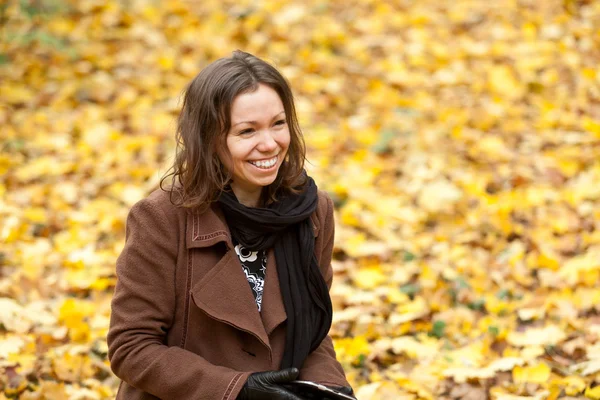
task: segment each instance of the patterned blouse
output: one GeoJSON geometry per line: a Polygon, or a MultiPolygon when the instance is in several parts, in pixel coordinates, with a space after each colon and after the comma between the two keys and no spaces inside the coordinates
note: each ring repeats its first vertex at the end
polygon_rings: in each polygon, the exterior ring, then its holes
{"type": "Polygon", "coordinates": [[[243,270],[252,290],[259,312],[261,311],[262,300],[266,270],[267,257],[265,251],[251,251],[245,248],[240,244],[235,244],[236,253],[240,261],[243,270]]]}

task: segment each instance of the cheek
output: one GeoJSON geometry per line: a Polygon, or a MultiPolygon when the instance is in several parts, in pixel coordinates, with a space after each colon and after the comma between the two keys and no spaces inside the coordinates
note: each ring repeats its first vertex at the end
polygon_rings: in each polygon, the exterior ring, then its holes
{"type": "Polygon", "coordinates": [[[240,166],[244,164],[248,158],[252,151],[253,143],[249,140],[243,140],[239,141],[233,141],[228,144],[228,149],[232,163],[228,162],[230,164],[230,168],[232,168],[236,165],[240,166]]]}
{"type": "Polygon", "coordinates": [[[286,132],[284,132],[281,139],[280,144],[287,149],[289,147],[291,140],[291,136],[289,130],[286,130],[286,132]]]}

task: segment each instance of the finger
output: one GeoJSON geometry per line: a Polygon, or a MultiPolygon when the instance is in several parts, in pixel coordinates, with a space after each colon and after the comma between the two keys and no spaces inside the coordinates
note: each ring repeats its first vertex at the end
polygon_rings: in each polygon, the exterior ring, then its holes
{"type": "Polygon", "coordinates": [[[279,371],[273,371],[270,377],[270,381],[273,383],[283,383],[292,381],[298,378],[299,372],[298,368],[289,368],[279,371]]]}

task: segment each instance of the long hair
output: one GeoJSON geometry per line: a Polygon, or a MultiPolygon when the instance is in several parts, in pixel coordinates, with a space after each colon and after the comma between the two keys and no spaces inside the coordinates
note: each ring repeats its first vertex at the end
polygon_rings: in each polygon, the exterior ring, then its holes
{"type": "Polygon", "coordinates": [[[175,158],[173,164],[160,181],[160,189],[170,192],[171,202],[175,205],[202,211],[209,207],[232,180],[232,171],[227,171],[218,157],[219,149],[226,149],[226,136],[231,127],[231,107],[236,96],[257,90],[260,83],[269,86],[278,94],[283,104],[290,135],[290,142],[286,158],[279,169],[276,181],[263,189],[262,200],[267,201],[275,201],[278,195],[286,191],[295,193],[305,180],[303,172],[306,150],[302,133],[298,124],[292,92],[289,84],[276,68],[257,57],[237,49],[230,57],[217,60],[207,66],[191,81],[185,90],[182,109],[177,122],[175,158]],[[171,185],[167,190],[163,186],[163,182],[171,176],[171,185]]]}

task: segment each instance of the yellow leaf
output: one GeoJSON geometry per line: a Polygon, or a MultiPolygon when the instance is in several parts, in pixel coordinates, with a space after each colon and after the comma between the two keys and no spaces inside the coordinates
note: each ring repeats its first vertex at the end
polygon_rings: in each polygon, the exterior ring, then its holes
{"type": "Polygon", "coordinates": [[[513,380],[517,383],[536,383],[541,384],[547,382],[549,378],[551,373],[551,368],[543,362],[536,365],[530,366],[520,367],[522,366],[516,366],[513,371],[513,380]]]}
{"type": "Polygon", "coordinates": [[[34,354],[10,354],[7,359],[10,362],[14,362],[17,366],[17,372],[25,374],[35,371],[35,365],[38,357],[34,354]]]}
{"type": "Polygon", "coordinates": [[[493,160],[504,161],[509,159],[511,155],[510,151],[504,142],[500,137],[496,136],[486,135],[477,143],[477,148],[485,158],[489,160],[493,160]]]}
{"type": "Polygon", "coordinates": [[[462,191],[453,183],[445,179],[439,179],[425,185],[419,196],[419,204],[428,211],[435,212],[450,211],[453,205],[457,203],[463,196],[462,191]]]}
{"type": "Polygon", "coordinates": [[[600,386],[597,386],[593,388],[590,387],[586,388],[585,392],[585,396],[590,399],[595,400],[600,400],[600,386]]]}
{"type": "Polygon", "coordinates": [[[3,101],[9,104],[15,104],[26,103],[33,99],[34,93],[24,85],[14,85],[4,84],[0,86],[0,92],[2,95],[3,101]]]}
{"type": "Polygon", "coordinates": [[[505,65],[498,65],[490,68],[488,79],[489,79],[490,89],[498,95],[511,99],[515,99],[519,98],[524,94],[525,88],[516,78],[511,68],[505,65]]]}
{"type": "Polygon", "coordinates": [[[40,381],[40,391],[43,395],[43,398],[51,400],[69,398],[65,390],[65,385],[63,382],[45,381],[40,381]]]}
{"type": "Polygon", "coordinates": [[[375,267],[360,268],[353,277],[353,280],[356,286],[363,289],[372,289],[380,285],[385,282],[388,278],[386,277],[378,266],[373,266],[375,267]]]}
{"type": "Polygon", "coordinates": [[[334,346],[336,351],[339,355],[341,360],[348,359],[352,361],[361,355],[366,355],[370,353],[370,346],[365,337],[363,336],[357,336],[353,338],[348,338],[338,339],[334,341],[334,346]]]}
{"type": "Polygon", "coordinates": [[[586,382],[581,377],[575,376],[569,376],[562,379],[559,383],[565,386],[564,389],[565,393],[570,396],[574,396],[580,394],[586,387],[586,382]]]}
{"type": "Polygon", "coordinates": [[[67,381],[81,381],[94,375],[94,368],[92,362],[88,356],[84,354],[74,354],[66,353],[61,357],[57,357],[52,360],[53,361],[52,365],[55,373],[59,379],[67,381]]]}
{"type": "Polygon", "coordinates": [[[417,319],[422,317],[430,312],[428,305],[422,297],[417,297],[414,301],[407,303],[402,304],[397,306],[395,312],[391,314],[388,319],[388,323],[393,326],[399,324],[417,319]]]}
{"type": "Polygon", "coordinates": [[[392,382],[387,382],[375,382],[364,385],[357,389],[356,394],[356,398],[363,400],[416,400],[417,396],[411,393],[398,393],[398,390],[392,382]]]}
{"type": "Polygon", "coordinates": [[[595,270],[600,269],[600,248],[592,247],[585,253],[570,259],[563,264],[559,271],[560,277],[568,284],[573,286],[584,279],[585,274],[589,274],[595,270]]]}
{"type": "Polygon", "coordinates": [[[558,270],[560,266],[558,258],[553,252],[549,250],[550,251],[542,251],[538,257],[538,266],[542,268],[547,268],[551,270],[558,270]]]}
{"type": "Polygon", "coordinates": [[[46,210],[40,207],[29,207],[24,210],[23,215],[26,218],[32,222],[36,223],[43,224],[47,222],[47,215],[46,210]]]}
{"type": "Polygon", "coordinates": [[[173,68],[175,64],[175,59],[173,55],[167,54],[162,54],[158,59],[158,64],[161,68],[163,70],[167,71],[173,69],[173,68]]]}
{"type": "Polygon", "coordinates": [[[526,22],[522,27],[522,31],[525,38],[529,40],[533,40],[536,38],[537,32],[537,26],[531,22],[526,22]]]}
{"type": "Polygon", "coordinates": [[[392,340],[391,347],[395,354],[405,354],[409,357],[414,359],[433,358],[439,351],[441,344],[436,340],[427,340],[426,338],[422,341],[418,341],[412,337],[402,336],[392,340]]]}
{"type": "Polygon", "coordinates": [[[593,134],[596,138],[600,138],[600,120],[594,120],[588,117],[584,116],[583,118],[582,125],[583,129],[593,134]]]}
{"type": "Polygon", "coordinates": [[[341,222],[346,225],[353,226],[361,226],[360,219],[356,216],[360,214],[362,209],[362,205],[358,202],[353,200],[349,200],[351,201],[346,202],[340,211],[341,222]]]}
{"type": "Polygon", "coordinates": [[[11,335],[7,337],[0,339],[0,357],[5,358],[12,354],[18,354],[25,345],[25,341],[20,337],[16,335],[11,335]]]}
{"type": "Polygon", "coordinates": [[[499,359],[498,359],[489,364],[487,368],[493,371],[509,371],[516,367],[516,366],[520,366],[524,364],[525,360],[521,358],[517,357],[504,357],[499,359]]]}
{"type": "Polygon", "coordinates": [[[566,335],[564,331],[555,325],[548,325],[547,327],[539,328],[530,328],[523,332],[510,332],[507,337],[507,342],[514,346],[554,345],[560,342],[566,338],[566,335]]]}
{"type": "Polygon", "coordinates": [[[59,310],[59,319],[69,330],[69,335],[73,341],[82,342],[89,340],[90,328],[88,320],[96,312],[96,307],[93,302],[89,301],[74,299],[66,299],[63,303],[59,310]]]}
{"type": "Polygon", "coordinates": [[[4,328],[10,331],[20,333],[26,333],[31,328],[32,322],[30,321],[24,308],[12,299],[0,297],[0,325],[4,325],[4,328]]]}

